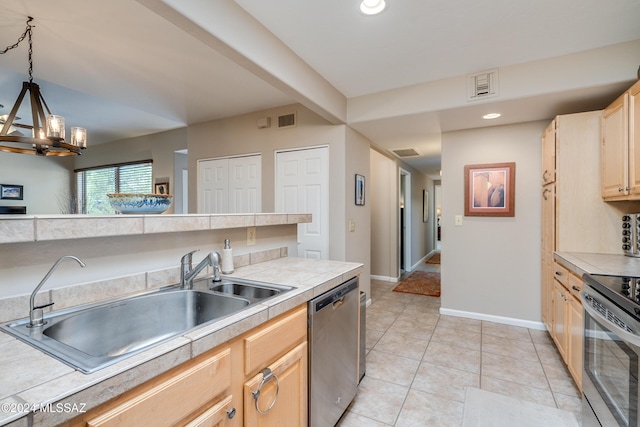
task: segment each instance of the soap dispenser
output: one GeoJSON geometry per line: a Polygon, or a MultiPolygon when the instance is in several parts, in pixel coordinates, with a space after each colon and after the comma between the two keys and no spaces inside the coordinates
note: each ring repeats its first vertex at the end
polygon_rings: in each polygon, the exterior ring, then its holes
{"type": "Polygon", "coordinates": [[[221,272],[224,274],[229,274],[233,273],[234,269],[233,258],[233,253],[231,248],[229,239],[225,239],[224,247],[221,259],[221,272]]]}

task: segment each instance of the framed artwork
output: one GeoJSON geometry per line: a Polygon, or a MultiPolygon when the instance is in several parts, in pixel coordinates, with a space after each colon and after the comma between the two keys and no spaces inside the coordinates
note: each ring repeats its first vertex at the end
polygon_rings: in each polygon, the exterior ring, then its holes
{"type": "Polygon", "coordinates": [[[160,183],[156,183],[154,186],[154,194],[168,195],[169,193],[169,182],[162,182],[160,183]]]}
{"type": "Polygon", "coordinates": [[[428,210],[429,206],[429,194],[427,190],[423,190],[423,222],[428,222],[429,214],[428,210]]]}
{"type": "Polygon", "coordinates": [[[365,177],[359,174],[355,174],[355,205],[361,206],[365,204],[365,177]]]}
{"type": "Polygon", "coordinates": [[[465,216],[482,216],[511,217],[515,216],[515,162],[502,163],[475,165],[468,165],[464,167],[464,198],[465,216]]]}
{"type": "Polygon", "coordinates": [[[17,200],[23,200],[23,185],[18,185],[0,184],[0,199],[17,200]]]}

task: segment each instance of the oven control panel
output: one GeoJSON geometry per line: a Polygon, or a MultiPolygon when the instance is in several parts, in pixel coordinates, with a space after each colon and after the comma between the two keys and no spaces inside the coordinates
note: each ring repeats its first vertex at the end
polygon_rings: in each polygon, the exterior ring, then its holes
{"type": "Polygon", "coordinates": [[[640,214],[627,214],[622,216],[622,225],[621,229],[622,235],[622,248],[625,255],[636,257],[640,257],[640,214]]]}

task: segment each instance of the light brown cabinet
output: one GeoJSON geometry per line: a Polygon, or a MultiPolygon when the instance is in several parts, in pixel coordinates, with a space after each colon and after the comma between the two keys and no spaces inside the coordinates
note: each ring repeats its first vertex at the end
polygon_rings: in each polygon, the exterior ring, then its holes
{"type": "Polygon", "coordinates": [[[246,382],[244,386],[244,411],[245,425],[250,426],[268,427],[293,426],[305,426],[307,422],[307,343],[302,343],[269,366],[268,373],[261,372],[246,382]]]}
{"type": "Polygon", "coordinates": [[[214,349],[143,384],[65,424],[69,426],[118,427],[149,425],[160,426],[215,426],[224,427],[286,425],[307,426],[307,308],[304,304],[214,349]],[[263,384],[259,400],[261,410],[269,407],[276,393],[278,397],[272,409],[262,414],[255,410],[254,392],[258,390],[266,372],[267,367],[278,379],[278,383],[270,380],[263,384]]]}
{"type": "Polygon", "coordinates": [[[578,387],[581,389],[582,383],[583,324],[583,308],[579,296],[582,286],[582,280],[558,263],[554,263],[554,285],[552,293],[553,316],[551,334],[556,345],[578,387]]]}
{"type": "Polygon", "coordinates": [[[640,200],[640,80],[607,107],[602,114],[602,162],[601,166],[602,184],[602,196],[606,201],[627,200],[640,200]]]}
{"type": "Polygon", "coordinates": [[[600,164],[601,146],[601,111],[557,116],[542,133],[541,224],[541,318],[552,337],[560,353],[567,364],[577,384],[581,385],[581,368],[577,368],[577,359],[581,360],[582,344],[582,329],[576,326],[580,301],[572,296],[569,285],[572,275],[569,271],[554,261],[554,252],[580,252],[610,253],[620,247],[618,235],[607,227],[598,227],[597,224],[614,224],[620,213],[602,201],[600,177],[597,171],[600,164]]]}

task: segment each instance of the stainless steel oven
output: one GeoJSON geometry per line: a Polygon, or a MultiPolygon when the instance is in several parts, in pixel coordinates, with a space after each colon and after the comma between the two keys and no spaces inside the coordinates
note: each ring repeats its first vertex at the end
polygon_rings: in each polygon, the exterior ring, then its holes
{"type": "Polygon", "coordinates": [[[606,427],[615,426],[640,426],[638,414],[640,338],[640,277],[630,277],[595,275],[584,275],[585,285],[581,294],[584,309],[583,396],[583,427],[598,426],[606,427]]]}

